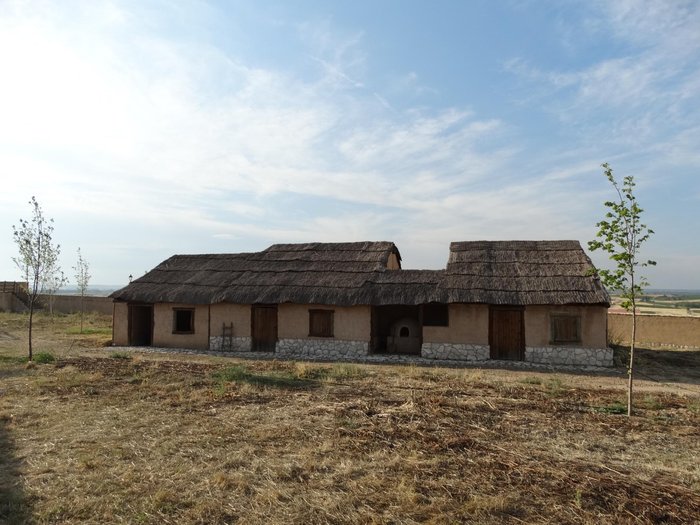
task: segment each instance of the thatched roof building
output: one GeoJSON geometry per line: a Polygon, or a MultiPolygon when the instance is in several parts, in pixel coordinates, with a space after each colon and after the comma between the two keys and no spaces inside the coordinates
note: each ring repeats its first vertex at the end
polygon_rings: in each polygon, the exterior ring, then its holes
{"type": "Polygon", "coordinates": [[[400,253],[393,242],[278,244],[256,253],[172,256],[151,271],[111,295],[117,301],[156,303],[214,304],[224,302],[242,304],[270,303],[325,304],[344,306],[357,305],[415,305],[433,302],[528,305],[543,304],[594,304],[609,305],[609,297],[598,278],[592,274],[593,266],[577,241],[479,241],[451,243],[447,270],[402,270],[400,253]]]}
{"type": "Polygon", "coordinates": [[[577,241],[566,240],[562,241],[489,241],[453,242],[450,246],[450,254],[445,275],[444,287],[449,291],[448,302],[524,305],[604,304],[609,306],[610,298],[594,271],[594,266],[577,241]]]}

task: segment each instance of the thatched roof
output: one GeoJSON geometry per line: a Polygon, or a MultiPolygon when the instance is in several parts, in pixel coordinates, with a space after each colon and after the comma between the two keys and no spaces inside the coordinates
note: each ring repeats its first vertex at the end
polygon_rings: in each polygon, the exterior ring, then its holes
{"type": "Polygon", "coordinates": [[[387,270],[388,259],[393,253],[400,263],[401,256],[393,242],[353,242],[340,243],[275,244],[260,252],[236,254],[176,255],[168,259],[146,274],[110,296],[117,300],[148,302],[176,302],[196,304],[227,302],[244,304],[293,302],[307,304],[335,304],[339,305],[370,304],[371,292],[365,285],[372,276],[387,270]]]}
{"type": "Polygon", "coordinates": [[[527,305],[542,304],[610,304],[610,299],[598,277],[592,274],[594,268],[591,261],[582,249],[578,241],[489,241],[455,242],[450,245],[450,254],[446,271],[444,285],[449,292],[449,302],[527,305]]]}
{"type": "Polygon", "coordinates": [[[340,306],[394,304],[416,305],[431,302],[456,302],[502,304],[609,304],[609,298],[597,279],[589,274],[592,264],[576,241],[539,242],[480,242],[452,243],[447,270],[389,270],[386,265],[392,253],[400,260],[399,251],[392,242],[277,244],[257,253],[197,255],[175,255],[112,295],[115,300],[154,303],[160,302],[202,304],[225,302],[242,304],[269,303],[327,304],[340,306]]]}

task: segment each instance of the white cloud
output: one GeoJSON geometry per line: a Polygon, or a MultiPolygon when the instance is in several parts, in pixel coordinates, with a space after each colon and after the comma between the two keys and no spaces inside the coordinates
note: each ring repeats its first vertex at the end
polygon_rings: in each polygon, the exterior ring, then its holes
{"type": "MultiPolygon", "coordinates": [[[[25,201],[34,193],[50,214],[78,224],[103,226],[91,241],[96,248],[109,236],[114,257],[130,257],[129,252],[147,251],[152,258],[159,252],[259,249],[272,242],[384,239],[397,241],[409,266],[444,267],[449,241],[490,238],[586,238],[591,232],[581,227],[580,216],[599,197],[588,187],[573,195],[571,185],[582,175],[598,169],[597,153],[588,148],[568,148],[537,164],[522,164],[522,145],[507,122],[477,114],[468,107],[400,110],[367,80],[361,33],[338,37],[327,22],[299,28],[317,70],[312,79],[246,62],[233,52],[196,39],[184,44],[139,23],[140,17],[111,3],[89,4],[89,30],[81,17],[45,11],[41,18],[9,16],[0,21],[0,62],[6,81],[0,83],[0,173],[18,178],[11,193],[0,194],[0,219],[11,221],[24,214],[25,201]]],[[[573,105],[625,106],[635,89],[640,99],[653,101],[653,90],[665,73],[654,72],[655,57],[638,61],[628,58],[600,63],[581,72],[541,72],[523,60],[510,63],[510,69],[556,89],[576,89],[573,105]],[[621,93],[607,94],[597,84],[619,84],[621,93]]],[[[618,120],[619,133],[629,135],[653,134],[655,117],[618,120]]],[[[689,151],[699,128],[690,128],[668,146],[689,151]]],[[[408,72],[402,89],[427,92],[414,73],[408,72]]],[[[693,98],[690,77],[684,87],[687,97],[693,98]]],[[[2,251],[14,250],[0,239],[2,251]]]]}

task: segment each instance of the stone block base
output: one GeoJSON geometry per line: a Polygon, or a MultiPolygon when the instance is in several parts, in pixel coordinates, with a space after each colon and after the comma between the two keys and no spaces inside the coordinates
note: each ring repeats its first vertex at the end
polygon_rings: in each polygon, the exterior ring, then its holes
{"type": "Polygon", "coordinates": [[[331,339],[280,339],[277,343],[275,354],[281,357],[287,357],[331,360],[358,359],[362,359],[368,355],[369,347],[369,343],[360,341],[347,341],[331,339]]]}
{"type": "Polygon", "coordinates": [[[462,344],[456,343],[422,343],[421,357],[429,359],[444,360],[477,361],[484,361],[489,359],[490,353],[489,345],[462,344]]]}
{"type": "Polygon", "coordinates": [[[556,365],[592,366],[601,367],[609,367],[613,366],[613,350],[610,348],[591,348],[569,347],[526,347],[525,352],[525,362],[556,365]]]}
{"type": "MultiPolygon", "coordinates": [[[[232,340],[231,352],[250,352],[252,347],[252,341],[250,337],[233,337],[232,340]]],[[[228,348],[222,348],[223,342],[223,336],[212,336],[209,340],[209,349],[213,351],[229,351],[228,348]]]]}

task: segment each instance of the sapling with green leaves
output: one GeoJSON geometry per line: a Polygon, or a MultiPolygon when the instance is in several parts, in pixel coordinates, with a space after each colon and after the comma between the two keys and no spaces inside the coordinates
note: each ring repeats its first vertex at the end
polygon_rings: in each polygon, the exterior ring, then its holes
{"type": "Polygon", "coordinates": [[[33,359],[32,334],[34,312],[37,306],[37,300],[49,275],[57,266],[57,262],[60,251],[60,245],[53,245],[53,219],[45,218],[42,209],[33,195],[29,203],[32,208],[32,217],[28,220],[20,219],[19,227],[13,225],[13,237],[19,251],[19,256],[11,258],[26,278],[28,285],[28,303],[29,312],[28,335],[28,356],[30,363],[33,359]]]}
{"type": "Polygon", "coordinates": [[[82,256],[80,248],[77,249],[78,259],[76,266],[74,266],[77,287],[81,297],[80,308],[80,333],[83,334],[84,304],[84,299],[91,276],[89,272],[89,264],[82,256]]]}
{"type": "Polygon", "coordinates": [[[55,298],[57,291],[68,283],[68,279],[56,261],[52,261],[48,266],[42,281],[43,292],[47,295],[49,312],[53,320],[55,298]]]}
{"type": "Polygon", "coordinates": [[[619,292],[622,299],[622,307],[631,313],[632,319],[630,352],[628,366],[627,414],[631,417],[633,409],[633,385],[634,363],[637,323],[637,302],[648,283],[647,279],[639,273],[639,268],[657,264],[651,260],[640,260],[639,255],[642,246],[654,232],[641,221],[643,210],[639,205],[634,194],[635,183],[632,175],[624,177],[621,184],[615,179],[612,168],[605,162],[603,166],[605,176],[613,187],[617,196],[617,200],[607,201],[604,205],[608,210],[605,215],[605,219],[596,224],[598,231],[595,240],[588,242],[590,251],[603,250],[614,263],[614,269],[600,269],[596,271],[606,288],[619,292]]]}

